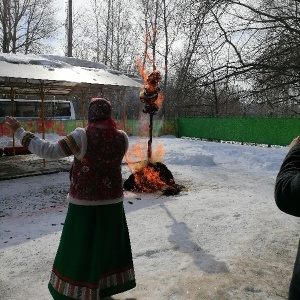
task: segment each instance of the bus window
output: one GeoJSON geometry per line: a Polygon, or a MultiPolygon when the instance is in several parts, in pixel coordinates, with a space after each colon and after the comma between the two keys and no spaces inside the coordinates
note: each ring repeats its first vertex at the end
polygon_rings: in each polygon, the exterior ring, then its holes
{"type": "Polygon", "coordinates": [[[55,107],[54,114],[54,115],[59,117],[60,115],[60,117],[65,116],[71,116],[70,104],[68,103],[58,103],[53,107],[55,107]]]}
{"type": "Polygon", "coordinates": [[[18,117],[33,117],[35,116],[35,112],[36,110],[34,105],[33,105],[29,102],[21,102],[15,101],[16,105],[16,111],[15,116],[18,117]]]}
{"type": "Polygon", "coordinates": [[[11,108],[11,103],[9,102],[0,102],[0,117],[8,116],[12,115],[11,108]]]}
{"type": "Polygon", "coordinates": [[[0,117],[3,117],[7,115],[5,112],[4,108],[2,107],[0,107],[0,117]]]}
{"type": "MultiPolygon", "coordinates": [[[[44,114],[46,118],[50,118],[54,117],[53,108],[53,106],[51,102],[45,102],[44,105],[44,114]]],[[[40,113],[41,115],[41,112],[40,113]]]]}

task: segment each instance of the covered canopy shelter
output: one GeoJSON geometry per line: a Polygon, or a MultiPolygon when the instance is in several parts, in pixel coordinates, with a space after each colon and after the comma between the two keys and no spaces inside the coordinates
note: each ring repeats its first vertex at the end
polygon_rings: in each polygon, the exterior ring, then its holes
{"type": "MultiPolygon", "coordinates": [[[[42,102],[42,117],[43,139],[44,137],[44,101],[46,95],[66,97],[71,96],[77,96],[84,102],[85,97],[89,95],[95,96],[110,91],[119,91],[124,99],[124,126],[126,126],[125,118],[125,92],[129,90],[140,89],[141,83],[117,71],[108,69],[104,64],[62,56],[48,55],[35,55],[9,54],[0,53],[0,94],[6,95],[11,99],[13,108],[13,102],[17,94],[25,96],[27,95],[36,96],[40,98],[42,102]]],[[[84,111],[83,114],[83,127],[84,125],[84,111]]]]}

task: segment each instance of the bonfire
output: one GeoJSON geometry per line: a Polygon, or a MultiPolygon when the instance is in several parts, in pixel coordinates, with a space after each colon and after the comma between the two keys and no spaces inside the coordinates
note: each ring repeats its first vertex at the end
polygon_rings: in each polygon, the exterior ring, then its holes
{"type": "Polygon", "coordinates": [[[156,160],[152,156],[152,146],[153,124],[153,117],[159,110],[163,98],[159,93],[160,90],[158,85],[161,79],[161,75],[159,71],[155,70],[144,79],[144,86],[140,93],[140,101],[146,105],[143,109],[143,113],[149,114],[149,136],[147,154],[147,161],[141,161],[137,166],[129,163],[129,165],[133,172],[124,183],[124,189],[137,192],[144,192],[149,193],[158,191],[165,195],[174,195],[179,194],[183,187],[175,183],[172,173],[161,161],[156,160]]]}

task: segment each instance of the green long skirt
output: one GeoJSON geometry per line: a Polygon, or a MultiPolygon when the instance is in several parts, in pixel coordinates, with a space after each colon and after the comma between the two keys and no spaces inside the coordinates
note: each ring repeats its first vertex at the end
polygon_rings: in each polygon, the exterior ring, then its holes
{"type": "Polygon", "coordinates": [[[115,204],[92,206],[85,206],[69,204],[68,210],[60,242],[54,262],[50,280],[48,287],[52,297],[56,300],[78,299],[83,300],[97,300],[132,289],[136,286],[129,235],[124,211],[123,202],[115,204]]]}

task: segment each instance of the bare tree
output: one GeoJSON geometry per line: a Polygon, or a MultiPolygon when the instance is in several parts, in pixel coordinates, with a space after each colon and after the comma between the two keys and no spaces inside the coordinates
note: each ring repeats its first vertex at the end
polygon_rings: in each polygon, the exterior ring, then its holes
{"type": "Polygon", "coordinates": [[[96,37],[101,28],[98,23],[102,16],[99,12],[101,10],[101,6],[94,7],[94,4],[97,4],[97,1],[91,0],[90,3],[90,9],[83,6],[79,12],[74,6],[73,19],[73,56],[81,59],[85,59],[94,61],[98,61],[99,56],[102,52],[103,49],[98,47],[101,43],[96,37]]]}
{"type": "Polygon", "coordinates": [[[62,25],[58,24],[54,17],[58,9],[55,8],[51,0],[4,0],[0,2],[0,7],[1,41],[2,51],[6,53],[10,52],[14,53],[21,52],[26,54],[32,52],[38,52],[43,47],[43,43],[53,37],[55,33],[62,25]]]}
{"type": "Polygon", "coordinates": [[[290,106],[294,113],[299,113],[299,85],[300,69],[299,65],[300,59],[299,53],[300,39],[299,1],[260,1],[252,2],[246,1],[228,1],[210,12],[218,26],[220,36],[215,46],[214,52],[220,49],[231,49],[231,58],[223,61],[207,70],[202,70],[195,79],[199,84],[208,85],[231,78],[240,83],[245,92],[244,97],[250,98],[257,103],[265,103],[269,105],[269,111],[277,111],[279,106],[285,107],[290,106]]]}
{"type": "Polygon", "coordinates": [[[111,23],[111,30],[109,63],[111,67],[117,70],[125,70],[127,66],[128,60],[131,56],[132,57],[136,50],[134,25],[131,20],[132,20],[131,13],[128,6],[124,1],[120,0],[115,0],[111,23]]]}
{"type": "Polygon", "coordinates": [[[113,1],[115,0],[107,0],[107,14],[105,28],[106,28],[105,41],[105,47],[103,59],[104,64],[106,65],[108,64],[109,50],[109,45],[110,35],[113,35],[113,33],[111,29],[112,23],[113,5],[113,1]]]}
{"type": "MultiPolygon", "coordinates": [[[[198,74],[202,72],[203,68],[207,68],[208,57],[211,57],[211,63],[214,55],[208,54],[212,50],[203,46],[203,37],[206,38],[207,34],[205,30],[208,26],[211,30],[213,21],[210,13],[219,2],[220,1],[212,1],[208,0],[199,2],[187,0],[182,2],[181,1],[179,8],[181,13],[181,17],[184,21],[182,34],[182,41],[181,53],[178,54],[175,61],[173,62],[176,72],[172,74],[172,80],[171,84],[173,92],[171,93],[172,101],[173,102],[171,115],[175,117],[183,106],[189,106],[191,101],[198,102],[197,97],[203,96],[205,93],[199,89],[197,80],[198,74]]],[[[215,110],[217,110],[219,106],[215,106],[215,110]]],[[[216,101],[216,90],[214,90],[216,101]]],[[[213,30],[211,32],[213,36],[213,30]]]]}
{"type": "Polygon", "coordinates": [[[123,1],[119,0],[109,0],[100,2],[95,0],[91,0],[88,8],[83,12],[77,14],[77,17],[74,21],[74,53],[77,57],[91,60],[103,63],[109,67],[118,70],[123,70],[127,69],[129,58],[131,61],[136,48],[133,37],[134,33],[131,14],[130,16],[130,6],[123,1]]]}

